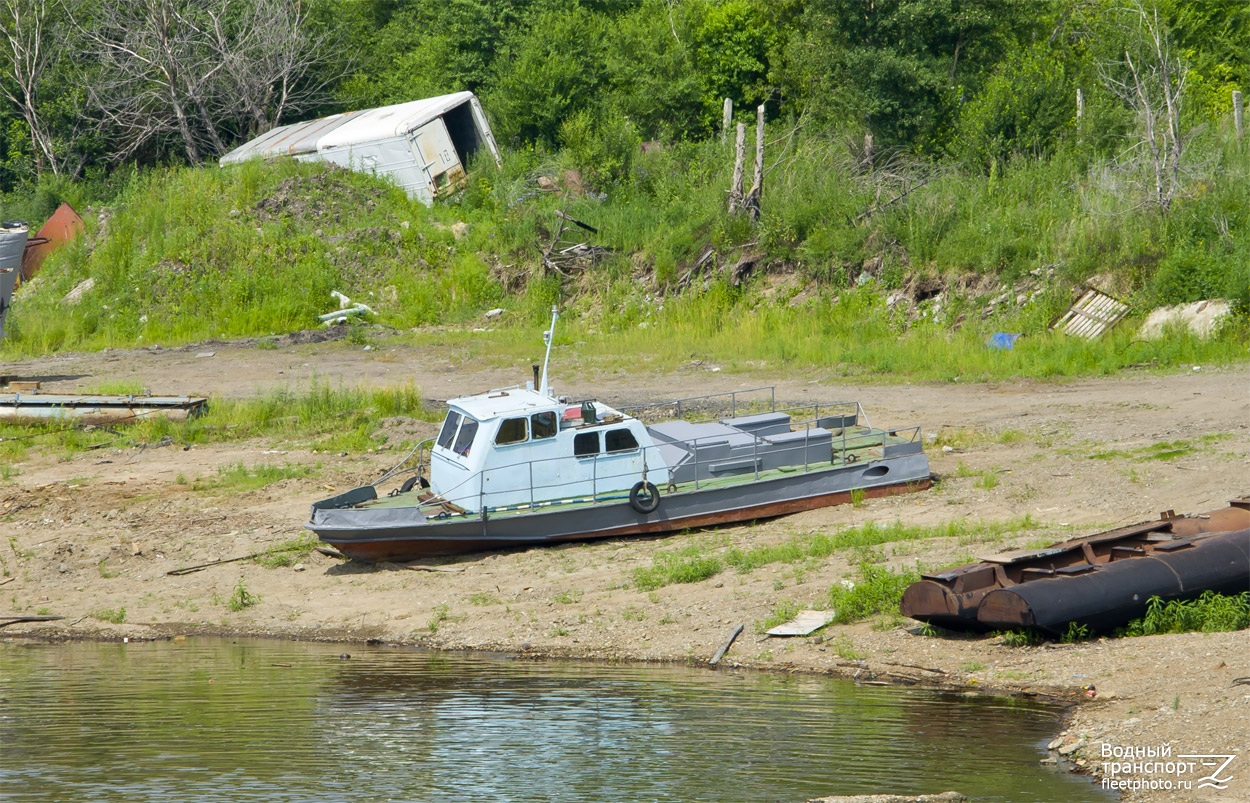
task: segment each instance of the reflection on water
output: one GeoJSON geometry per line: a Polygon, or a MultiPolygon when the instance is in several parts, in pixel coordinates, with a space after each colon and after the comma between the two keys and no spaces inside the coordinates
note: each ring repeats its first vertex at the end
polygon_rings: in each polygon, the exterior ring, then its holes
{"type": "Polygon", "coordinates": [[[351,801],[544,800],[575,801],[799,801],[822,795],[880,792],[932,792],[956,789],[984,801],[1110,800],[1087,781],[1041,767],[1039,745],[1058,728],[1055,711],[1023,703],[856,685],[844,680],[662,667],[558,663],[353,646],[351,658],[340,659],[341,645],[199,639],[182,642],[53,645],[0,642],[0,789],[9,801],[351,801]]]}

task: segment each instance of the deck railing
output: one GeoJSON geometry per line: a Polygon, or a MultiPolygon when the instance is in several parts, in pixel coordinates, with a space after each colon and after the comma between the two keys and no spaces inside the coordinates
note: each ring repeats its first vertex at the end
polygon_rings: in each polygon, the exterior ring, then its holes
{"type": "MultiPolygon", "coordinates": [[[[554,504],[585,503],[627,498],[632,487],[645,475],[664,492],[670,493],[677,489],[671,482],[672,472],[661,453],[664,446],[676,446],[690,452],[692,462],[683,464],[686,469],[693,468],[693,479],[688,483],[695,491],[718,484],[727,478],[750,475],[758,481],[763,471],[761,446],[767,443],[763,436],[743,432],[752,439],[751,468],[741,471],[725,470],[710,478],[712,465],[723,462],[724,458],[700,458],[699,445],[724,441],[724,435],[685,440],[670,444],[661,443],[618,453],[602,453],[574,459],[566,456],[527,461],[487,469],[442,492],[442,498],[468,509],[476,500],[476,514],[542,507],[554,504]],[[548,478],[559,475],[558,467],[591,465],[590,475],[551,482],[548,478]],[[500,505],[486,505],[486,496],[495,494],[512,496],[516,500],[500,505]],[[505,478],[512,488],[488,489],[489,479],[505,478]],[[662,472],[670,477],[670,482],[656,482],[662,472]],[[628,459],[640,454],[642,461],[628,459]],[[516,482],[518,475],[528,482],[516,482]]],[[[814,461],[810,459],[811,431],[818,428],[818,418],[796,424],[793,432],[804,431],[807,436],[779,449],[770,444],[768,452],[775,455],[799,449],[803,451],[803,461],[785,465],[786,469],[803,473],[849,465],[866,460],[889,460],[889,445],[919,444],[919,427],[885,431],[865,427],[845,427],[831,440],[829,457],[814,461]]],[[[817,410],[830,405],[812,405],[809,409],[817,410]]]]}

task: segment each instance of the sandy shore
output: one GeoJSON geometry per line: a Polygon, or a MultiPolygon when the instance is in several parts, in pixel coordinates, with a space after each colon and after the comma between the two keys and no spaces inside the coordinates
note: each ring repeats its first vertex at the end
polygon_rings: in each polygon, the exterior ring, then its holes
{"type": "MultiPolygon", "coordinates": [[[[1106,770],[1128,750],[1139,755],[1108,779],[1126,783],[1202,777],[1155,774],[1150,755],[1234,754],[1226,790],[1129,790],[1124,800],[1225,801],[1250,799],[1250,687],[1232,682],[1250,674],[1250,634],[1197,634],[1011,648],[995,637],[921,636],[908,623],[887,619],[828,628],[811,637],[765,638],[758,626],[783,604],[825,608],[830,587],[853,575],[859,560],[929,566],[1155,517],[1162,510],[1204,512],[1250,491],[1250,368],[1132,375],[1059,384],[850,386],[815,375],[784,378],[725,374],[700,363],[673,374],[626,378],[591,367],[559,388],[571,396],[636,401],[777,383],[780,400],[860,399],[876,425],[914,425],[940,437],[928,450],[939,480],[932,491],[796,515],[751,526],[447,559],[430,570],[356,564],[313,553],[294,566],[267,568],[250,561],[227,562],[177,577],[169,571],[254,553],[298,537],[311,500],[376,478],[402,456],[396,447],[360,454],[317,454],[295,444],[257,443],[202,446],[118,444],[68,456],[35,448],[7,467],[0,493],[1,613],[52,614],[63,620],[7,626],[4,637],[148,638],[197,633],[416,643],[439,649],[489,649],[543,656],[706,664],[737,624],[746,626],[722,664],[1039,697],[1072,705],[1055,757],[1085,771],[1106,770]],[[661,551],[695,544],[713,553],[873,522],[936,525],[958,519],[1001,520],[1026,514],[1037,522],[1031,530],[992,544],[947,537],[892,544],[805,564],[773,564],[742,575],[730,569],[702,582],[640,592],[632,578],[661,551]],[[308,464],[313,475],[242,494],[197,489],[196,481],[238,464],[308,464]],[[1144,449],[1161,442],[1185,442],[1194,448],[1172,460],[1145,460],[1144,449]],[[258,602],[235,612],[227,603],[241,586],[258,602]]],[[[259,349],[246,344],[55,357],[4,368],[55,393],[89,389],[105,381],[140,381],[158,393],[242,395],[319,380],[335,384],[415,382],[436,399],[522,381],[527,371],[471,370],[454,352],[328,342],[259,349]]],[[[393,422],[393,440],[432,432],[433,423],[393,422]]]]}

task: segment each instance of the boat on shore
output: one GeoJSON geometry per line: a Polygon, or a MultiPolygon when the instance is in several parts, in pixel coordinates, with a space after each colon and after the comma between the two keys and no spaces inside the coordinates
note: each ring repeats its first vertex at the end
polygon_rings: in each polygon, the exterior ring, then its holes
{"type": "Polygon", "coordinates": [[[1040,549],[1015,551],[984,557],[980,561],[925,575],[905,590],[899,607],[904,616],[949,629],[985,632],[1025,628],[1060,637],[1074,624],[1095,633],[1107,633],[1144,614],[1152,596],[1166,601],[1194,599],[1207,591],[1229,594],[1250,591],[1250,498],[1235,498],[1225,508],[1193,515],[1178,515],[1169,509],[1159,519],[1059,542],[1040,549]]]}
{"type": "MultiPolygon", "coordinates": [[[[437,439],[419,445],[410,460],[377,481],[313,503],[307,528],[349,557],[369,561],[407,561],[432,556],[580,540],[655,534],[774,517],[825,506],[926,489],[932,482],[918,427],[894,429],[873,428],[857,401],[780,408],[771,387],[619,409],[595,399],[572,401],[551,391],[545,364],[530,384],[452,399],[437,439]],[[401,483],[388,492],[379,493],[386,482],[401,483]]],[[[552,329],[546,333],[548,362],[556,318],[553,311],[552,329]]]]}

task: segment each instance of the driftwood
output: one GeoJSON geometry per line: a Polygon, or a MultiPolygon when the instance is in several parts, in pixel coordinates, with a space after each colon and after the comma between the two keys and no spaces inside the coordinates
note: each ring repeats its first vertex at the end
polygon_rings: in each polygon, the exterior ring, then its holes
{"type": "Polygon", "coordinates": [[[733,644],[737,637],[741,634],[745,626],[740,624],[735,628],[715,654],[708,664],[713,666],[717,665],[733,644]]]}
{"type": "Polygon", "coordinates": [[[39,622],[54,621],[63,619],[66,617],[55,615],[30,615],[14,614],[8,615],[0,614],[0,628],[17,623],[39,622]]]}
{"type": "Polygon", "coordinates": [[[905,190],[884,203],[875,203],[855,218],[853,222],[858,223],[866,219],[874,214],[887,208],[905,198],[913,192],[929,183],[929,179],[925,179],[905,190]]]}
{"type": "Polygon", "coordinates": [[[604,255],[611,253],[608,249],[577,238],[570,238],[566,235],[573,231],[567,224],[592,234],[598,234],[598,229],[557,210],[556,215],[559,220],[554,237],[542,253],[542,264],[547,270],[568,278],[574,270],[580,270],[593,266],[604,255]]]}
{"type": "Polygon", "coordinates": [[[202,564],[171,570],[166,573],[167,576],[181,576],[197,572],[214,566],[254,559],[269,554],[268,550],[247,555],[214,561],[202,564]]]}

